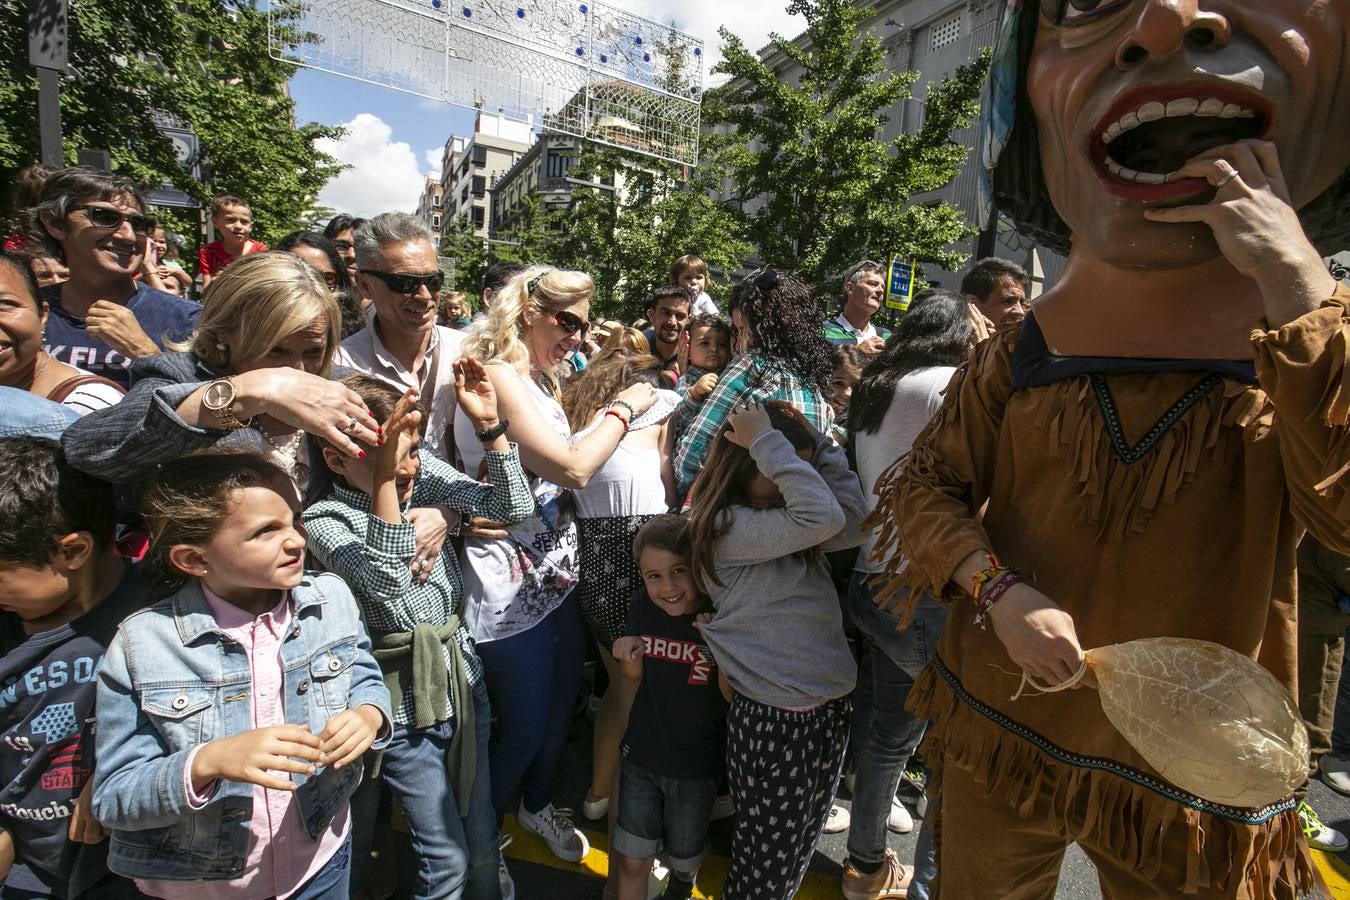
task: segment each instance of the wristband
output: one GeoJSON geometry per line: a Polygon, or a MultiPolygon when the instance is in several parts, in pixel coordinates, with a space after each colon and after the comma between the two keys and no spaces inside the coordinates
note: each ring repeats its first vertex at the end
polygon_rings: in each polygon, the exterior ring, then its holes
{"type": "Polygon", "coordinates": [[[491,428],[480,431],[475,434],[478,440],[483,443],[487,443],[493,441],[505,433],[509,425],[509,420],[505,419],[501,419],[497,425],[491,428]]]}
{"type": "Polygon", "coordinates": [[[1005,593],[1015,584],[1027,581],[1022,572],[1014,568],[1003,569],[993,580],[984,585],[976,601],[977,612],[974,623],[983,629],[987,629],[987,618],[992,608],[1005,593]]]}
{"type": "Polygon", "coordinates": [[[622,414],[617,411],[609,408],[605,413],[605,417],[612,416],[621,422],[625,435],[629,429],[629,420],[624,418],[622,414]]]}
{"type": "Polygon", "coordinates": [[[1000,560],[994,553],[986,554],[987,567],[974,574],[971,580],[972,584],[970,592],[972,597],[978,599],[984,586],[1008,568],[1000,560]]]}

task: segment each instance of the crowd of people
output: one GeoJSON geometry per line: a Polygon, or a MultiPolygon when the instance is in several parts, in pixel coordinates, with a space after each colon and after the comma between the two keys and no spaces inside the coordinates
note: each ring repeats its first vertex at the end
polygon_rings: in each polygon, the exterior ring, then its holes
{"type": "MultiPolygon", "coordinates": [[[[595,700],[590,783],[580,814],[609,834],[608,897],[663,897],[691,897],[714,819],[735,817],[724,899],[793,897],[822,834],[849,831],[842,892],[850,900],[928,896],[941,864],[928,805],[972,790],[952,774],[928,786],[919,744],[932,720],[931,683],[952,603],[929,585],[897,604],[895,536],[878,507],[908,489],[895,464],[912,451],[940,477],[956,478],[923,456],[951,424],[963,364],[999,349],[1030,309],[1028,273],[1007,259],[978,259],[956,291],[928,288],[884,327],[885,266],[865,258],[841,274],[836,315],[792,272],[764,266],[733,285],[722,317],[700,258],[681,255],[631,324],[591,317],[592,278],[547,266],[491,265],[478,296],[446,290],[433,234],[413,215],[337,216],[323,233],[292,232],[269,248],[254,237],[248,201],[222,194],[211,209],[219,239],[203,246],[190,276],[133,181],[99,169],[31,169],[19,187],[24,214],[0,257],[0,727],[0,870],[6,896],[329,898],[387,895],[396,833],[412,850],[405,888],[415,898],[515,896],[502,827],[508,814],[569,863],[591,852],[573,811],[557,804],[555,780],[592,658],[607,685],[595,700]],[[887,848],[887,833],[914,830],[913,807],[925,822],[912,863],[887,848]]],[[[1301,703],[1315,737],[1311,774],[1350,794],[1350,741],[1331,737],[1345,631],[1345,560],[1308,538],[1300,552],[1301,601],[1311,610],[1300,643],[1301,703]]],[[[970,594],[1015,588],[1022,575],[989,557],[970,594]]],[[[1299,797],[1302,835],[1316,847],[1347,846],[1299,797]]]]}
{"type": "Polygon", "coordinates": [[[602,668],[584,817],[609,831],[609,896],[647,898],[655,871],[668,874],[663,897],[690,897],[714,818],[735,817],[732,862],[721,896],[762,898],[795,894],[821,832],[848,829],[848,811],[834,802],[846,759],[856,797],[845,890],[851,898],[924,890],[886,846],[886,831],[914,828],[896,790],[923,728],[903,707],[916,651],[881,651],[904,635],[867,620],[871,497],[862,485],[902,453],[930,415],[953,368],[988,329],[976,305],[1000,277],[1016,308],[1029,285],[1017,265],[985,259],[968,276],[980,297],[926,290],[892,333],[872,321],[883,305],[882,266],[866,259],[843,274],[838,317],[822,323],[813,292],[790,272],[763,267],[733,287],[723,319],[698,256],[679,257],[632,324],[591,318],[592,279],[583,272],[493,264],[478,297],[446,290],[432,233],[409,214],[334,218],[324,233],[292,232],[269,247],[254,237],[247,200],[222,194],[211,209],[218,240],[202,246],[193,276],[164,252],[171,243],[134,182],[103,170],[27,171],[20,220],[0,261],[0,383],[5,389],[0,461],[0,603],[9,615],[3,661],[7,745],[0,854],[8,889],[58,896],[378,897],[392,818],[411,841],[413,897],[511,897],[515,891],[501,842],[508,813],[565,861],[581,861],[590,847],[571,810],[555,805],[555,779],[590,657],[602,668]],[[877,684],[858,686],[858,659],[877,684]]]}

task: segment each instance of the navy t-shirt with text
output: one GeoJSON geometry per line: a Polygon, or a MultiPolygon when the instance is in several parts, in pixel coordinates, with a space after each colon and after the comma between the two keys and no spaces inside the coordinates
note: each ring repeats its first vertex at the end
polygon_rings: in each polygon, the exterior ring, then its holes
{"type": "Polygon", "coordinates": [[[670,616],[650,601],[645,587],[638,587],[631,597],[625,635],[641,637],[644,643],[643,675],[630,715],[621,750],[625,758],[659,776],[680,779],[719,779],[724,767],[727,706],[719,688],[716,666],[712,654],[694,626],[695,615],[670,616]]]}
{"type": "Polygon", "coordinates": [[[17,860],[4,886],[62,898],[78,896],[107,877],[107,841],[96,844],[73,843],[67,837],[71,813],[94,768],[94,716],[98,668],[121,620],[146,604],[137,570],[129,564],[115,590],[93,609],[68,624],[26,638],[17,617],[6,613],[0,621],[0,762],[0,826],[12,833],[17,860]]]}
{"type": "MultiPolygon", "coordinates": [[[[132,360],[114,350],[97,337],[87,332],[85,320],[71,315],[61,307],[61,287],[58,283],[43,290],[43,298],[49,304],[50,310],[43,338],[44,349],[57,360],[106,378],[129,388],[129,370],[132,360]]],[[[138,281],[135,294],[126,303],[146,334],[163,350],[166,341],[184,341],[194,332],[201,307],[197,303],[158,290],[138,281]]]]}

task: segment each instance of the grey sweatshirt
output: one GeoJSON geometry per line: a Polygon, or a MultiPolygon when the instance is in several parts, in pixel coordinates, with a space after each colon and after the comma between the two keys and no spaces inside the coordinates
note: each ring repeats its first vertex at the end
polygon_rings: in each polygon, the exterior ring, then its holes
{"type": "Polygon", "coordinates": [[[805,560],[795,553],[818,546],[827,551],[857,546],[864,539],[860,524],[868,510],[857,476],[849,470],[844,452],[826,437],[817,448],[815,466],[799,458],[783,434],[773,428],[759,435],[749,449],[760,471],[777,485],[787,504],[783,509],[760,509],[735,505],[723,513],[731,522],[712,553],[714,569],[723,586],[708,585],[715,613],[701,631],[734,690],[750,699],[771,706],[797,709],[815,706],[850,693],[856,683],[856,667],[843,633],[840,605],[825,560],[805,560]]]}

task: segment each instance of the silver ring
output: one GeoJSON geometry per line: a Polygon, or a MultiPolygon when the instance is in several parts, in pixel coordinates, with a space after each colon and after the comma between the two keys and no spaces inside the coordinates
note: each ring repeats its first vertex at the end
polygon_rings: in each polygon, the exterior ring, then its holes
{"type": "Polygon", "coordinates": [[[1217,190],[1221,188],[1239,176],[1239,173],[1236,169],[1232,169],[1229,173],[1213,184],[1214,189],[1217,190]]]}
{"type": "Polygon", "coordinates": [[[359,424],[356,418],[352,416],[347,425],[343,430],[344,433],[349,435],[358,428],[359,424]]]}

